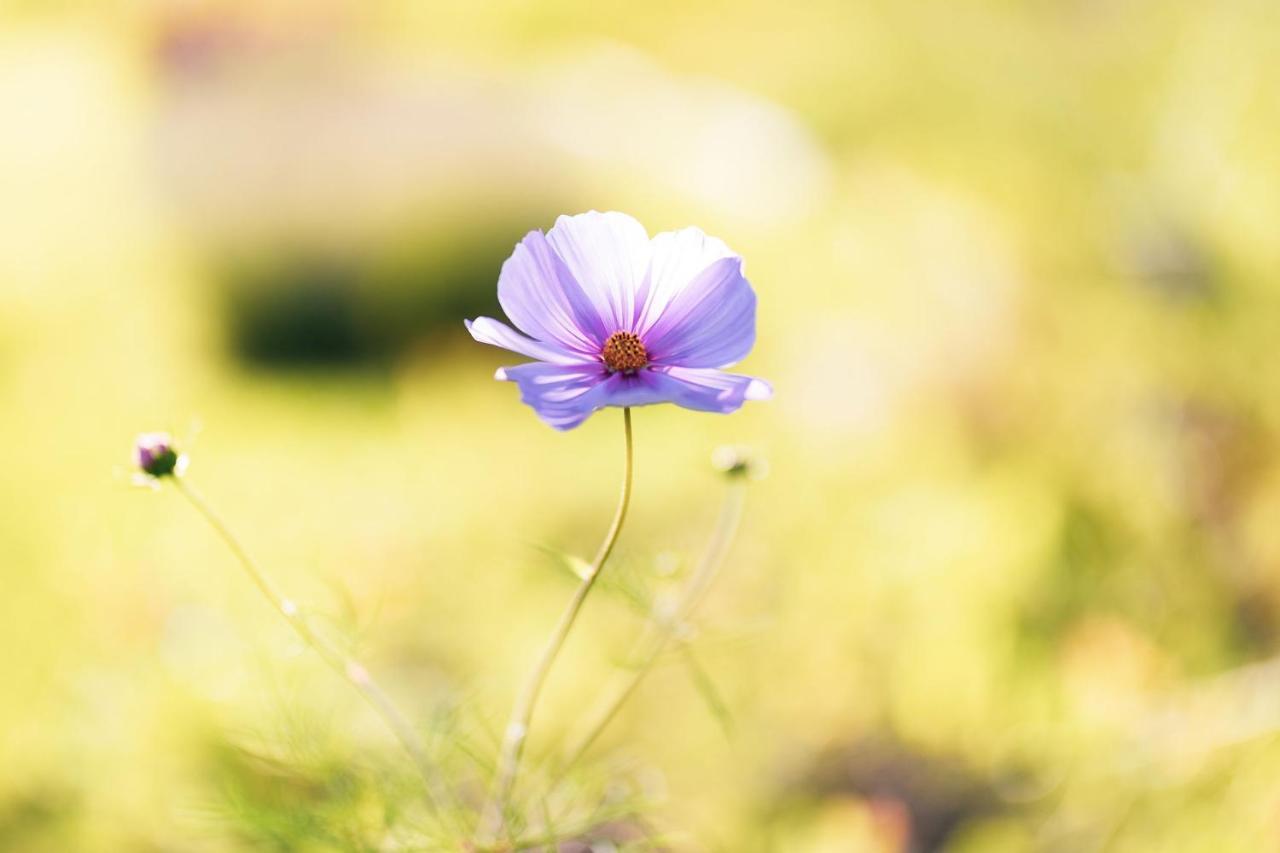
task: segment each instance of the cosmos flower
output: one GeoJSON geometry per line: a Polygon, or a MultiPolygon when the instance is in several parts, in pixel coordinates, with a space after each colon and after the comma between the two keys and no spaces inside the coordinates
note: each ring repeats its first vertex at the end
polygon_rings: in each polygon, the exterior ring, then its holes
{"type": "Polygon", "coordinates": [[[466,324],[475,340],[533,358],[534,362],[499,369],[495,378],[517,383],[523,399],[544,422],[561,431],[576,427],[595,411],[606,406],[631,407],[668,402],[699,411],[726,413],[739,409],[745,400],[767,400],[773,391],[763,380],[722,371],[747,356],[754,342],[756,296],[741,270],[743,260],[720,241],[693,227],[649,237],[642,224],[626,214],[593,212],[560,218],[547,234],[531,230],[504,264],[498,281],[498,297],[505,314],[523,334],[494,319],[483,316],[466,324]]]}

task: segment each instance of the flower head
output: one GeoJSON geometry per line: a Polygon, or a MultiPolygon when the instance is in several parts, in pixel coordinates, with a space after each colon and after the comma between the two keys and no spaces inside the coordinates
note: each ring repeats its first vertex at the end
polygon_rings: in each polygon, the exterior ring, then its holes
{"type": "Polygon", "coordinates": [[[487,316],[466,323],[474,339],[533,358],[534,362],[499,369],[495,378],[517,383],[523,400],[548,424],[563,431],[577,426],[596,410],[608,406],[627,407],[669,402],[694,410],[725,413],[739,409],[745,400],[767,399],[773,392],[763,380],[721,371],[745,357],[754,343],[756,297],[742,273],[742,259],[718,240],[693,227],[649,237],[641,223],[619,212],[561,216],[549,232],[530,231],[503,266],[498,283],[499,303],[520,332],[487,316]]]}
{"type": "Polygon", "coordinates": [[[135,462],[139,470],[149,478],[158,478],[181,474],[185,466],[185,457],[176,450],[172,439],[167,433],[156,432],[140,434],[135,443],[135,462]]]}

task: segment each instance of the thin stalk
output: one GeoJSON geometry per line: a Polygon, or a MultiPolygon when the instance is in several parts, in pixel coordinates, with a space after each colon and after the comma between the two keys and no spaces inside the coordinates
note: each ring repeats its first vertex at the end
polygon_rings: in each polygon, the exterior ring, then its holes
{"type": "Polygon", "coordinates": [[[271,579],[250,556],[230,528],[199,493],[181,477],[169,478],[176,488],[209,524],[230,550],[255,585],[307,645],[358,691],[379,715],[399,741],[422,777],[429,806],[438,814],[447,794],[415,731],[362,664],[313,629],[295,602],[283,595],[271,579]]]}
{"type": "Polygon", "coordinates": [[[608,700],[601,706],[587,732],[578,740],[557,771],[555,779],[560,780],[586,753],[612,721],[652,669],[678,631],[685,625],[705,596],[717,574],[741,521],[745,500],[745,485],[735,480],[729,487],[713,535],[703,556],[686,586],[674,610],[668,616],[655,616],[648,630],[637,646],[642,652],[631,657],[638,661],[608,700]]]}
{"type": "Polygon", "coordinates": [[[625,443],[624,475],[619,502],[611,525],[593,561],[563,613],[518,697],[504,735],[493,791],[481,817],[480,832],[482,843],[502,832],[505,824],[505,813],[537,702],[548,675],[586,599],[613,550],[626,516],[630,500],[633,478],[633,440],[630,408],[623,408],[625,443]]]}

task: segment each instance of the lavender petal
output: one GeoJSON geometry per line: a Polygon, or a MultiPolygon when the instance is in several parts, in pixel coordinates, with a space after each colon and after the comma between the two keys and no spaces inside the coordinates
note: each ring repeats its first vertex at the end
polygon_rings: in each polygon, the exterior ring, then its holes
{"type": "Polygon", "coordinates": [[[498,282],[498,299],[505,313],[520,330],[540,341],[583,353],[596,353],[611,330],[606,330],[592,301],[540,231],[530,231],[503,265],[498,282]]]}
{"type": "Polygon", "coordinates": [[[698,369],[674,367],[649,371],[648,380],[664,399],[686,408],[705,412],[728,413],[738,410],[746,400],[766,400],[772,396],[772,387],[766,382],[757,378],[710,369],[698,369]]]}
{"type": "Polygon", "coordinates": [[[566,430],[578,426],[595,410],[604,405],[605,387],[609,377],[600,364],[562,365],[535,362],[527,364],[499,369],[495,375],[496,379],[516,382],[520,390],[522,402],[532,407],[541,420],[559,430],[566,430]]]}
{"type": "Polygon", "coordinates": [[[560,216],[546,237],[572,275],[581,285],[606,327],[605,336],[619,330],[632,330],[637,294],[643,283],[649,265],[650,241],[644,227],[632,217],[621,213],[592,211],[574,216],[560,216]]]}
{"type": "Polygon", "coordinates": [[[589,358],[581,353],[571,350],[557,343],[537,341],[520,334],[502,322],[488,317],[479,317],[473,321],[469,320],[465,321],[466,327],[476,341],[498,347],[545,362],[561,364],[582,363],[589,358]]]}
{"type": "Polygon", "coordinates": [[[671,299],[660,316],[644,336],[644,342],[654,364],[696,368],[717,368],[732,365],[746,356],[754,345],[756,301],[755,294],[741,272],[741,259],[727,256],[712,263],[671,299]]]}
{"type": "Polygon", "coordinates": [[[721,240],[707,235],[700,228],[691,227],[656,235],[652,240],[650,266],[640,293],[637,297],[634,329],[642,335],[652,327],[673,299],[679,293],[714,262],[726,257],[738,257],[721,240]]]}

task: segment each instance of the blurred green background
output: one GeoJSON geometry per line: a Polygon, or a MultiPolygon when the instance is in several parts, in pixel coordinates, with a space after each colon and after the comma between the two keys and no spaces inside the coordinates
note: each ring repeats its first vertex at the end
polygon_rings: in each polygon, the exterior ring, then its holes
{"type": "MultiPolygon", "coordinates": [[[[581,2],[90,2],[30,0],[0,6],[0,850],[412,849],[387,835],[403,760],[376,718],[297,643],[187,506],[129,484],[129,446],[136,431],[165,428],[191,441],[192,476],[293,596],[333,621],[442,752],[464,737],[489,756],[518,684],[572,587],[545,549],[588,555],[606,526],[620,475],[620,416],[608,410],[567,435],[545,428],[491,372],[511,359],[466,337],[461,318],[496,311],[496,272],[518,238],[566,211],[625,209],[656,232],[696,223],[743,254],[760,299],[758,347],[741,369],[771,379],[777,397],[725,418],[660,406],[636,411],[638,483],[616,570],[658,588],[706,544],[723,488],[707,461],[718,444],[747,443],[770,461],[694,643],[731,723],[677,663],[656,671],[595,753],[595,767],[644,781],[649,818],[671,849],[727,851],[1254,851],[1280,848],[1280,359],[1280,7],[1270,0],[597,3],[581,2]]],[[[620,596],[593,598],[540,708],[531,755],[568,733],[642,624],[620,596]]]]}

